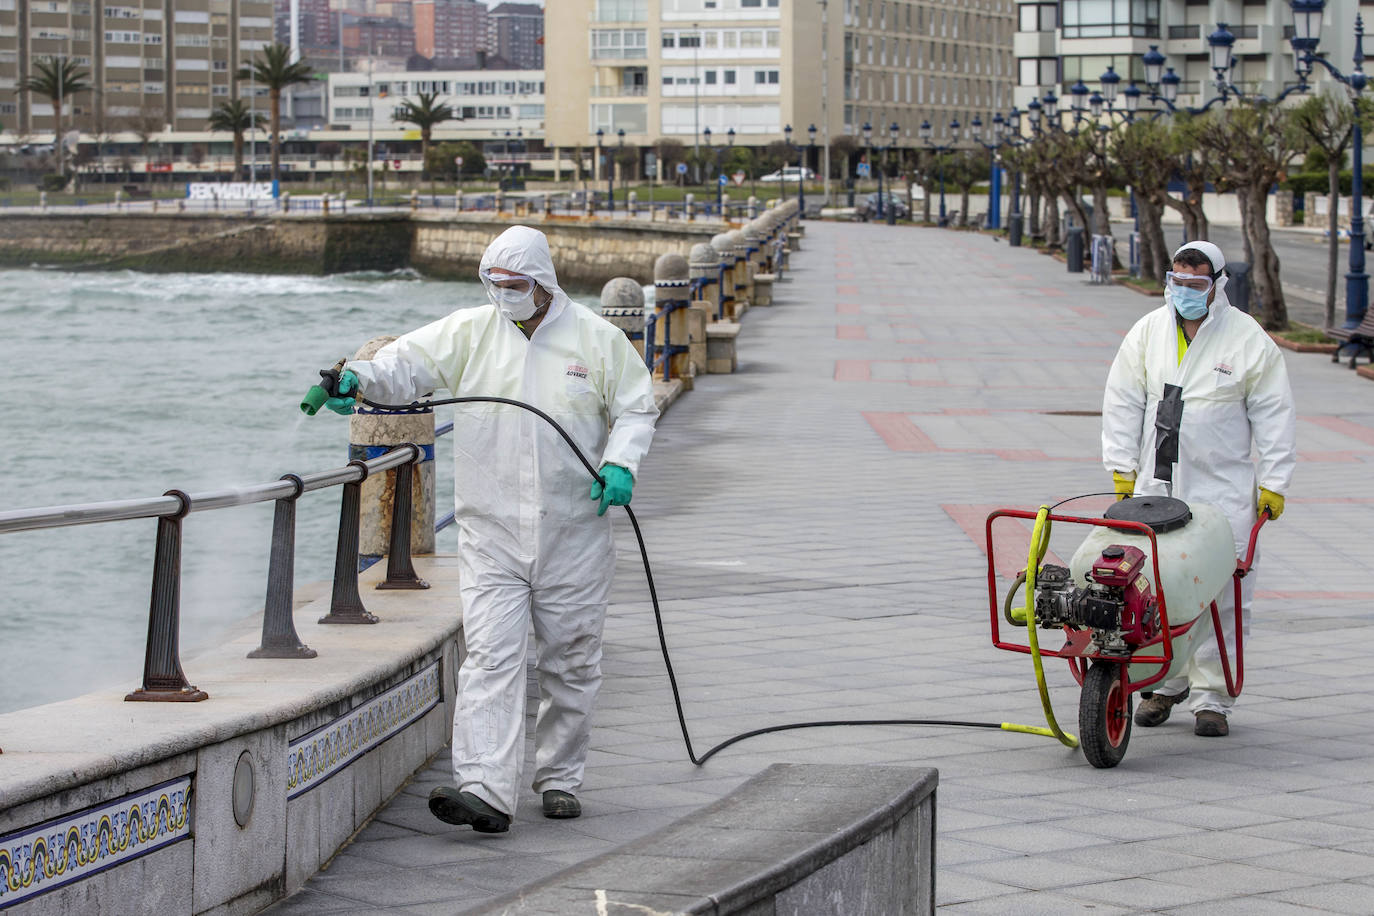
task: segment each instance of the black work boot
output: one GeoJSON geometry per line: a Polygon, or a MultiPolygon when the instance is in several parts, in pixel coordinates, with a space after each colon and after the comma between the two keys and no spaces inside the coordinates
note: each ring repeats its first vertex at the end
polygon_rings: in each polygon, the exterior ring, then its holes
{"type": "Polygon", "coordinates": [[[1174,706],[1184,701],[1190,693],[1190,689],[1186,689],[1183,693],[1176,696],[1165,696],[1158,693],[1154,693],[1147,697],[1136,710],[1133,722],[1140,727],[1154,727],[1160,725],[1168,719],[1174,706]]]}
{"type": "Polygon", "coordinates": [[[561,819],[578,818],[581,813],[581,806],[579,801],[570,793],[560,790],[547,790],[542,793],[542,799],[543,813],[546,818],[561,819]]]}
{"type": "Polygon", "coordinates": [[[511,821],[511,817],[497,810],[472,793],[462,792],[450,786],[438,786],[430,793],[428,803],[431,813],[440,820],[453,825],[471,825],[476,832],[499,833],[508,831],[511,821]]]}
{"type": "Polygon", "coordinates": [[[1198,736],[1209,737],[1220,737],[1229,735],[1229,727],[1227,718],[1224,714],[1209,710],[1196,712],[1194,733],[1198,736]]]}

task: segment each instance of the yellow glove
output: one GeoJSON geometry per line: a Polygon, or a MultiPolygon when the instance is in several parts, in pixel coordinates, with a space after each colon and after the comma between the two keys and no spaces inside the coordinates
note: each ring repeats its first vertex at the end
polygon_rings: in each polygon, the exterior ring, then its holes
{"type": "Polygon", "coordinates": [[[1113,471],[1112,476],[1115,490],[1118,500],[1133,496],[1136,476],[1135,472],[1124,472],[1113,471]]]}
{"type": "Polygon", "coordinates": [[[1258,505],[1258,514],[1262,514],[1268,508],[1271,520],[1277,520],[1284,510],[1285,500],[1282,495],[1260,487],[1258,505]]]}

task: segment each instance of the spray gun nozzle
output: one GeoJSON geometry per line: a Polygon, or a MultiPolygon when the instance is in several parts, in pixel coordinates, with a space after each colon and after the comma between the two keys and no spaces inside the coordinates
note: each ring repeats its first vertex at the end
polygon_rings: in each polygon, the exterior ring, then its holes
{"type": "Polygon", "coordinates": [[[320,383],[309,388],[300,405],[300,409],[308,416],[314,416],[329,398],[339,397],[338,385],[346,360],[341,359],[332,368],[319,370],[321,377],[320,383]]]}

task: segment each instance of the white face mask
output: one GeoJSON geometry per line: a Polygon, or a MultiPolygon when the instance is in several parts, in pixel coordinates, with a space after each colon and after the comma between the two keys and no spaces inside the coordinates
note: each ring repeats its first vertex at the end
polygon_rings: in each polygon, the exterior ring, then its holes
{"type": "Polygon", "coordinates": [[[507,319],[518,322],[530,319],[538,310],[534,296],[537,285],[533,278],[521,275],[495,274],[484,269],[480,274],[485,287],[489,300],[501,313],[507,319]]]}

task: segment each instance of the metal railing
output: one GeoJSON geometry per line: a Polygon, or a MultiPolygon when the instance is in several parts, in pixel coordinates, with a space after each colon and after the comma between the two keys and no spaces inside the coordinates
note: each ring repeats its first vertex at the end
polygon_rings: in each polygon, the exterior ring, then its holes
{"type": "MultiPolygon", "coordinates": [[[[154,564],[142,685],[124,698],[129,701],[201,701],[209,695],[187,682],[179,657],[182,521],[188,514],[271,501],[275,504],[261,642],[249,658],[313,658],[318,653],[301,642],[293,621],[296,501],[305,493],[341,486],[342,494],[330,608],[320,624],[374,624],[379,619],[366,610],[358,589],[361,486],[369,476],[396,469],[386,580],[376,587],[390,589],[421,589],[430,587],[415,572],[410,551],[413,469],[424,457],[423,449],[408,442],[368,461],[352,460],[345,466],[304,475],[288,474],[276,481],[232,490],[217,490],[194,494],[172,489],[158,497],[0,511],[0,534],[149,518],[157,519],[154,564]]],[[[440,526],[452,523],[451,514],[440,526]]]]}

